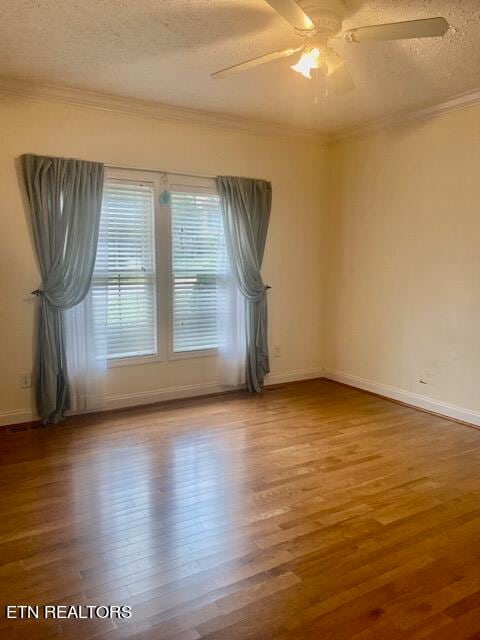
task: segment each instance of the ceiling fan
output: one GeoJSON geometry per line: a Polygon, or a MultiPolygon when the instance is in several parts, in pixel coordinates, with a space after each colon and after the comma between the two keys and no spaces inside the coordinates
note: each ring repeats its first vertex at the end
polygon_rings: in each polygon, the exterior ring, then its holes
{"type": "MultiPolygon", "coordinates": [[[[352,78],[339,54],[328,45],[331,38],[338,39],[345,14],[344,0],[306,0],[302,2],[303,8],[294,0],[266,0],[273,9],[294,27],[296,34],[304,39],[300,46],[283,49],[250,59],[244,62],[221,70],[211,74],[211,78],[221,78],[282,58],[286,58],[300,52],[299,60],[290,68],[310,79],[312,70],[321,72],[326,78],[328,91],[340,95],[353,90],[355,86],[352,78]]],[[[347,43],[366,43],[392,40],[443,36],[449,30],[449,23],[442,17],[429,18],[355,28],[344,32],[341,36],[347,43]]]]}

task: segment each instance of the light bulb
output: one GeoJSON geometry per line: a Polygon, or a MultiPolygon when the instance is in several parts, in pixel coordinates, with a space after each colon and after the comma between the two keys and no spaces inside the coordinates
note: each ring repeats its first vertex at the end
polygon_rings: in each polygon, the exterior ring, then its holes
{"type": "Polygon", "coordinates": [[[320,52],[318,48],[314,48],[303,52],[299,60],[296,64],[291,66],[293,70],[301,74],[305,77],[311,79],[311,75],[310,72],[312,68],[318,68],[319,64],[320,52]]]}

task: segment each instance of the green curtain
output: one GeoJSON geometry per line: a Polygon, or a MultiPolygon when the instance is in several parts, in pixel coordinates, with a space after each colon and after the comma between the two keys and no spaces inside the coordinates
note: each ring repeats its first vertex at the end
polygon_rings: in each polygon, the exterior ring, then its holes
{"type": "Polygon", "coordinates": [[[267,334],[267,300],[266,291],[269,287],[264,284],[260,272],[264,251],[270,215],[272,194],[271,183],[263,180],[225,176],[218,176],[216,180],[220,201],[228,255],[234,278],[239,289],[246,300],[246,381],[249,392],[261,392],[264,377],[269,371],[269,360],[267,334]]]}
{"type": "Polygon", "coordinates": [[[34,375],[37,410],[44,423],[61,421],[68,407],[69,393],[65,351],[63,311],[80,303],[89,291],[95,262],[103,187],[103,164],[69,159],[22,155],[23,173],[31,216],[34,243],[42,279],[41,288],[35,292],[40,298],[34,375]]]}

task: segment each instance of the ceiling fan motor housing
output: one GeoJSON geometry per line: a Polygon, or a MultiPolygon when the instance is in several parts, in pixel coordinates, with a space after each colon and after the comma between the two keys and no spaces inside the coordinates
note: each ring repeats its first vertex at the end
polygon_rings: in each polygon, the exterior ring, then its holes
{"type": "Polygon", "coordinates": [[[337,33],[341,30],[343,21],[345,14],[345,7],[342,0],[301,0],[299,3],[314,23],[317,32],[324,32],[333,35],[337,33]]]}

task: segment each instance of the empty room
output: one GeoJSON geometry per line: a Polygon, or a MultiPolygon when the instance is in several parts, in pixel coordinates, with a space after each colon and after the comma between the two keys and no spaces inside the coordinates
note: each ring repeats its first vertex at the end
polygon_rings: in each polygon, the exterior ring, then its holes
{"type": "Polygon", "coordinates": [[[469,0],[0,0],[0,638],[19,640],[469,640],[480,639],[480,43],[480,3],[469,0]]]}

